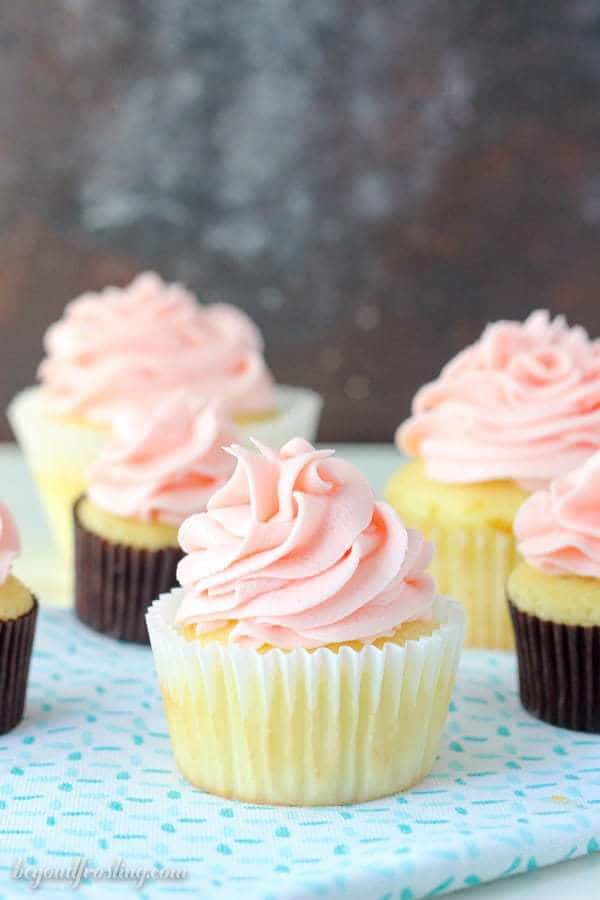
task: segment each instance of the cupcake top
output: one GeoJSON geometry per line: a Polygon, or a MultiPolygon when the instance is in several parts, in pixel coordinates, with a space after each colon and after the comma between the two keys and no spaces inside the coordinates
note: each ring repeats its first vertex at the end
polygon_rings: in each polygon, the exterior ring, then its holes
{"type": "Polygon", "coordinates": [[[277,452],[256,443],[256,451],[234,445],[227,450],[238,461],[232,477],[209,501],[206,513],[191,516],[180,528],[179,541],[186,554],[177,571],[184,593],[175,623],[180,626],[195,625],[198,633],[209,633],[230,625],[229,640],[256,648],[268,644],[283,649],[314,648],[331,643],[358,641],[365,643],[393,635],[398,626],[410,620],[431,620],[435,584],[425,571],[432,558],[432,546],[417,532],[404,527],[388,504],[377,502],[364,476],[351,464],[334,456],[333,450],[317,450],[303,439],[295,438],[277,452]]]}
{"type": "Polygon", "coordinates": [[[439,481],[461,483],[501,480],[515,480],[527,489],[546,485],[551,479],[565,474],[586,460],[600,445],[600,341],[592,341],[582,327],[569,327],[562,315],[552,319],[547,311],[536,311],[524,323],[501,321],[487,327],[478,341],[464,350],[445,366],[437,380],[423,387],[415,396],[411,418],[398,429],[395,441],[407,454],[423,458],[428,476],[439,481]]]}
{"type": "Polygon", "coordinates": [[[10,576],[13,562],[19,556],[21,548],[18,532],[15,522],[9,510],[4,504],[0,502],[0,587],[4,584],[10,576]]]}
{"type": "Polygon", "coordinates": [[[552,482],[548,490],[538,491],[526,500],[516,515],[514,526],[519,551],[529,565],[551,575],[571,575],[600,578],[600,453],[596,453],[580,467],[567,475],[552,482]]]}
{"type": "Polygon", "coordinates": [[[222,448],[234,438],[235,430],[228,416],[214,401],[206,404],[182,392],[163,398],[151,415],[141,411],[120,414],[114,421],[114,437],[89,471],[88,498],[97,506],[114,515],[149,522],[159,522],[179,526],[186,517],[205,508],[210,495],[227,480],[234,468],[234,462],[222,448]]]}
{"type": "Polygon", "coordinates": [[[167,284],[154,272],[139,274],[126,288],[109,287],[99,293],[87,293],[68,304],[62,318],[48,329],[44,342],[47,355],[38,370],[43,392],[50,409],[56,414],[83,418],[91,422],[108,425],[124,410],[152,407],[165,392],[181,388],[197,393],[199,385],[204,396],[220,399],[233,413],[254,414],[270,411],[274,405],[273,381],[264,361],[262,338],[257,328],[243,312],[230,305],[217,303],[202,307],[190,292],[179,284],[167,284]]]}

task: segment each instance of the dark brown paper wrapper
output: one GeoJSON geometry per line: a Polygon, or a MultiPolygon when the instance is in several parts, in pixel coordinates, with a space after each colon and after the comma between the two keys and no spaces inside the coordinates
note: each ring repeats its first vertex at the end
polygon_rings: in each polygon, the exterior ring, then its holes
{"type": "Polygon", "coordinates": [[[74,508],[75,530],[75,610],[79,619],[94,630],[119,640],[143,644],[150,644],[144,614],[157,597],[177,586],[176,567],[183,555],[179,548],[171,547],[158,550],[146,550],[111,542],[82,527],[77,514],[79,500],[74,508]]]}
{"type": "Polygon", "coordinates": [[[600,626],[571,626],[550,622],[522,611],[508,599],[515,634],[519,673],[519,685],[521,701],[526,710],[545,722],[571,730],[600,734],[600,626]]]}
{"type": "Polygon", "coordinates": [[[32,649],[38,610],[37,600],[33,597],[33,606],[29,612],[15,619],[0,621],[0,734],[4,734],[16,727],[23,718],[32,649]]]}

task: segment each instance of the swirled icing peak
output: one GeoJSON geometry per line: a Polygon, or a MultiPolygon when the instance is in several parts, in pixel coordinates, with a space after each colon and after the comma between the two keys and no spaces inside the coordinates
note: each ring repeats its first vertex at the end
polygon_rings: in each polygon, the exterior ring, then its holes
{"type": "Polygon", "coordinates": [[[405,528],[388,504],[376,502],[367,481],[353,465],[333,455],[332,450],[317,450],[303,439],[295,438],[277,452],[256,443],[256,450],[233,446],[228,450],[238,462],[232,477],[209,501],[207,512],[187,518],[180,529],[179,541],[186,554],[179,566],[178,577],[184,590],[176,621],[181,626],[195,624],[197,631],[207,633],[233,623],[228,639],[254,647],[267,644],[285,649],[298,647],[313,648],[330,643],[357,641],[367,643],[392,634],[403,621],[431,619],[434,581],[425,571],[431,560],[432,548],[419,533],[405,528]]]}
{"type": "Polygon", "coordinates": [[[536,492],[526,500],[517,513],[514,526],[519,551],[529,564],[549,574],[600,578],[600,452],[590,457],[582,466],[563,477],[552,482],[549,489],[536,492]]]}
{"type": "Polygon", "coordinates": [[[4,584],[10,573],[13,562],[19,556],[21,549],[20,541],[18,531],[14,520],[8,508],[2,503],[0,503],[0,585],[4,584]]]}
{"type": "Polygon", "coordinates": [[[80,417],[102,424],[110,424],[122,411],[141,407],[151,409],[164,393],[181,388],[222,401],[232,412],[249,414],[270,411],[274,406],[273,382],[262,355],[262,339],[256,327],[243,312],[230,305],[217,303],[202,307],[192,294],[179,284],[167,284],[154,272],[139,274],[126,288],[109,287],[99,293],[87,293],[68,304],[61,320],[50,327],[45,336],[46,357],[38,370],[44,394],[51,410],[57,414],[80,417]]]}
{"type": "Polygon", "coordinates": [[[113,427],[114,436],[99,459],[89,470],[88,498],[104,510],[119,516],[136,518],[143,521],[159,521],[179,526],[186,517],[205,508],[210,495],[228,479],[234,468],[233,460],[223,449],[235,436],[235,430],[229,418],[213,400],[205,405],[182,391],[164,398],[152,414],[141,411],[122,414],[115,419],[113,427]]]}
{"type": "Polygon", "coordinates": [[[445,366],[437,380],[423,387],[414,398],[412,417],[399,428],[396,438],[398,445],[410,455],[423,457],[428,476],[441,481],[462,483],[506,479],[515,480],[527,488],[542,485],[581,464],[600,446],[600,342],[589,338],[585,330],[579,326],[569,327],[562,316],[551,319],[547,311],[536,311],[524,323],[501,321],[488,326],[479,341],[466,349],[445,366]]]}

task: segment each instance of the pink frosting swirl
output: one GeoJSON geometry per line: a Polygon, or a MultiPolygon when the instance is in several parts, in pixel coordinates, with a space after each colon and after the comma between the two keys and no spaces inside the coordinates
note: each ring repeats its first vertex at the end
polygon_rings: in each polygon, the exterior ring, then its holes
{"type": "Polygon", "coordinates": [[[432,548],[418,532],[406,529],[388,504],[376,502],[367,481],[353,465],[333,456],[333,450],[317,450],[298,437],[277,452],[257,444],[258,452],[233,445],[228,451],[238,460],[232,479],[210,499],[207,512],[187,518],[179,532],[180,543],[186,555],[179,565],[178,577],[185,591],[176,619],[178,625],[194,624],[200,633],[213,631],[234,620],[229,640],[255,647],[269,644],[283,649],[316,647],[330,643],[358,641],[368,644],[379,637],[390,636],[403,621],[431,619],[434,583],[425,570],[432,559],[432,548]]]}
{"type": "Polygon", "coordinates": [[[10,574],[13,562],[19,556],[21,549],[20,541],[18,531],[14,520],[9,510],[4,504],[0,502],[0,585],[4,584],[10,574]]]}
{"type": "Polygon", "coordinates": [[[228,417],[212,402],[202,407],[200,402],[182,392],[163,398],[153,414],[140,412],[119,415],[114,422],[114,439],[105,449],[101,457],[89,470],[88,498],[99,507],[113,514],[148,521],[159,521],[179,526],[188,515],[205,509],[210,495],[227,480],[233,471],[234,463],[222,448],[235,437],[235,430],[228,417]]]}
{"type": "Polygon", "coordinates": [[[155,273],[139,274],[126,288],[109,287],[97,294],[88,293],[69,303],[61,320],[48,329],[45,339],[46,357],[39,368],[44,394],[51,409],[57,414],[83,417],[100,424],[110,424],[121,411],[140,407],[151,408],[164,393],[181,388],[197,393],[199,384],[205,397],[217,398],[236,413],[260,413],[272,409],[274,404],[273,381],[262,355],[262,339],[256,327],[243,312],[230,305],[218,303],[203,307],[182,285],[164,283],[155,273]]]}
{"type": "Polygon", "coordinates": [[[518,511],[514,525],[519,551],[529,564],[549,574],[558,575],[575,575],[587,577],[600,578],[600,452],[590,457],[582,466],[563,477],[552,482],[548,490],[538,491],[526,500],[518,511]]]}
{"type": "Polygon", "coordinates": [[[506,479],[515,480],[527,488],[539,486],[579,465],[600,447],[600,341],[591,341],[582,327],[569,328],[561,315],[552,321],[547,311],[536,311],[523,323],[503,321],[488,326],[479,341],[463,351],[444,368],[436,381],[423,387],[414,398],[412,417],[399,428],[396,437],[398,445],[409,454],[424,458],[428,476],[440,481],[462,483],[506,479]]]}

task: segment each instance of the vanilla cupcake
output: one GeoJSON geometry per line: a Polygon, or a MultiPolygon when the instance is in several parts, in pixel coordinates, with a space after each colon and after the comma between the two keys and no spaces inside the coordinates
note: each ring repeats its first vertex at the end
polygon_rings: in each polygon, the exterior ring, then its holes
{"type": "Polygon", "coordinates": [[[525,708],[540,719],[558,726],[600,734],[600,451],[570,474],[552,482],[548,490],[536,492],[523,505],[517,514],[514,527],[518,549],[524,560],[513,571],[508,582],[509,604],[515,631],[519,670],[520,695],[525,708]]]}
{"type": "Polygon", "coordinates": [[[420,529],[436,544],[436,554],[432,571],[440,590],[463,602],[467,612],[466,645],[504,649],[513,647],[513,636],[505,600],[505,580],[518,561],[512,529],[515,514],[531,490],[574,468],[600,447],[600,341],[591,341],[582,327],[569,328],[562,316],[551,320],[547,311],[534,312],[524,323],[500,322],[487,327],[480,340],[450,361],[436,381],[419,390],[414,400],[412,417],[398,429],[397,444],[415,460],[400,468],[387,486],[386,497],[407,524],[420,529]]]}
{"type": "Polygon", "coordinates": [[[38,608],[36,600],[26,587],[11,573],[12,563],[20,552],[20,541],[15,523],[8,509],[0,502],[0,734],[4,734],[14,728],[22,719],[25,705],[27,684],[38,608]]]}
{"type": "Polygon", "coordinates": [[[176,567],[182,555],[177,540],[178,527],[191,513],[205,509],[209,497],[228,479],[234,463],[221,447],[231,441],[235,431],[229,417],[213,403],[203,405],[182,392],[161,400],[154,413],[124,413],[113,421],[114,437],[91,468],[87,493],[75,504],[75,610],[81,621],[98,631],[118,639],[142,643],[149,642],[144,618],[147,608],[160,593],[170,590],[176,583],[176,567]]]}
{"type": "Polygon", "coordinates": [[[164,283],[155,273],[142,273],[126,288],[109,287],[100,293],[87,293],[68,304],[61,320],[49,328],[45,338],[46,357],[39,368],[40,387],[30,388],[18,395],[9,408],[9,419],[28,459],[51,524],[66,562],[72,558],[72,504],[86,487],[86,471],[109,438],[116,417],[134,410],[152,410],[163,396],[179,389],[220,401],[243,428],[270,439],[302,432],[313,438],[320,413],[320,399],[310,391],[275,386],[264,359],[261,335],[248,317],[235,307],[220,303],[203,306],[181,285],[164,283]]]}
{"type": "Polygon", "coordinates": [[[367,482],[354,466],[297,438],[277,452],[257,444],[257,452],[237,446],[229,448],[238,463],[230,481],[210,499],[207,512],[189,517],[178,535],[185,555],[177,571],[182,588],[160,598],[148,612],[148,626],[176,761],[185,778],[206,791],[251,802],[312,805],[360,802],[400,791],[423,779],[433,765],[445,722],[462,640],[463,618],[459,605],[435,595],[433,580],[426,572],[433,551],[418,532],[407,530],[387,504],[377,503],[367,482]]]}

